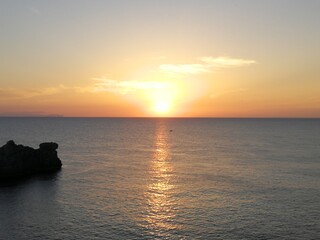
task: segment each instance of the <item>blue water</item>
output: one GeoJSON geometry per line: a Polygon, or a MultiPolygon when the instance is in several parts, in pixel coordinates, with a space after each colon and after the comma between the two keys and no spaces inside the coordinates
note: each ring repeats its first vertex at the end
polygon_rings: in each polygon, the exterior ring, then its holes
{"type": "Polygon", "coordinates": [[[131,119],[103,118],[97,119],[75,118],[0,118],[0,146],[12,138],[16,143],[37,147],[40,142],[53,141],[59,143],[58,154],[63,163],[63,169],[59,173],[32,177],[21,181],[0,184],[0,239],[177,239],[320,239],[320,120],[288,119],[131,119]]]}

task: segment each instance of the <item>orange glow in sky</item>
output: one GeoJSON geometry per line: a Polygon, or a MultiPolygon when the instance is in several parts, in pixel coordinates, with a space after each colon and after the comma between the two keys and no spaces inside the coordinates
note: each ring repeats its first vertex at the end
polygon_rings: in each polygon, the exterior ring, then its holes
{"type": "Polygon", "coordinates": [[[2,32],[0,63],[0,116],[39,116],[54,115],[92,117],[320,117],[320,71],[318,66],[319,58],[320,27],[319,1],[244,1],[240,4],[232,4],[228,1],[204,1],[200,0],[170,1],[143,1],[138,4],[132,0],[114,1],[71,1],[24,1],[0,1],[0,20],[5,26],[2,32]]]}

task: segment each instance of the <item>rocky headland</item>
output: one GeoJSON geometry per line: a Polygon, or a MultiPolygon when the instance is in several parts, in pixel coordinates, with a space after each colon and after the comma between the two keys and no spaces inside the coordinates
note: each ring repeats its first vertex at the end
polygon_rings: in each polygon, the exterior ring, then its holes
{"type": "Polygon", "coordinates": [[[40,143],[38,150],[31,147],[20,145],[15,144],[14,140],[10,140],[4,145],[0,149],[0,180],[11,179],[19,178],[35,174],[42,173],[54,172],[60,170],[62,165],[61,161],[58,157],[57,152],[58,144],[53,142],[47,143],[40,143]]]}

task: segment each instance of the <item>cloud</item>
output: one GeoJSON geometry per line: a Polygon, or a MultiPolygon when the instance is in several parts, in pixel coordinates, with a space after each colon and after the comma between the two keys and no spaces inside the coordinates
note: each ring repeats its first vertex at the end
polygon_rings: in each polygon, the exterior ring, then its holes
{"type": "Polygon", "coordinates": [[[28,6],[30,7],[27,7],[29,11],[33,14],[38,15],[40,14],[40,10],[36,7],[32,6],[28,6]]]}
{"type": "Polygon", "coordinates": [[[96,82],[93,87],[92,91],[95,92],[111,92],[119,94],[127,94],[127,93],[141,90],[160,89],[164,89],[169,87],[169,83],[165,82],[147,81],[129,81],[121,80],[121,81],[103,78],[93,78],[96,82]]]}
{"type": "Polygon", "coordinates": [[[206,66],[218,68],[233,67],[239,67],[251,65],[256,63],[256,61],[254,60],[239,59],[227,57],[219,57],[215,58],[211,57],[203,57],[199,58],[199,60],[204,63],[208,65],[206,66]]]}
{"type": "Polygon", "coordinates": [[[159,66],[159,69],[166,72],[171,72],[185,74],[198,74],[203,73],[210,72],[208,67],[206,65],[202,64],[182,64],[178,65],[168,64],[163,64],[159,66]]]}
{"type": "Polygon", "coordinates": [[[158,67],[162,71],[183,74],[201,74],[211,72],[218,69],[224,68],[239,67],[248,66],[256,63],[256,61],[254,60],[250,60],[233,58],[224,56],[216,57],[216,58],[208,56],[204,56],[206,57],[197,58],[200,63],[184,64],[163,64],[158,67]]]}
{"type": "Polygon", "coordinates": [[[4,100],[15,99],[25,99],[37,97],[42,96],[46,96],[58,94],[64,90],[69,89],[63,85],[60,85],[56,87],[42,88],[11,88],[13,87],[5,88],[0,88],[0,99],[4,100]]]}
{"type": "Polygon", "coordinates": [[[163,56],[150,57],[149,60],[163,60],[167,59],[167,57],[162,55],[163,56]]]}
{"type": "Polygon", "coordinates": [[[247,91],[248,90],[243,88],[239,88],[237,89],[233,89],[225,91],[213,93],[208,97],[211,98],[216,98],[222,95],[224,95],[234,93],[247,91]]]}
{"type": "Polygon", "coordinates": [[[90,93],[109,92],[124,95],[135,91],[154,90],[169,89],[171,85],[169,82],[151,81],[138,81],[116,80],[108,79],[103,77],[101,78],[93,78],[94,82],[86,86],[67,86],[61,85],[54,87],[40,88],[15,88],[11,87],[5,88],[0,88],[0,101],[8,101],[18,99],[29,99],[46,96],[50,96],[65,92],[66,91],[71,91],[77,93],[90,93]]]}
{"type": "Polygon", "coordinates": [[[7,112],[0,112],[0,117],[63,117],[63,115],[59,114],[54,114],[38,111],[11,111],[7,112]]]}

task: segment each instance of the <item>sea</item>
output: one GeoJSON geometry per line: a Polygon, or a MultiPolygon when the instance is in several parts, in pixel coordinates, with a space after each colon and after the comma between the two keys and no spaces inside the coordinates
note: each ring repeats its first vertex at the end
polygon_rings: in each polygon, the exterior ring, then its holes
{"type": "Polygon", "coordinates": [[[58,154],[63,164],[61,171],[53,174],[39,175],[20,180],[0,183],[0,239],[4,240],[99,239],[285,239],[320,239],[320,119],[274,119],[146,118],[66,118],[62,117],[32,118],[10,118],[0,118],[0,146],[9,140],[36,148],[43,142],[55,142],[59,143],[58,154]]]}

